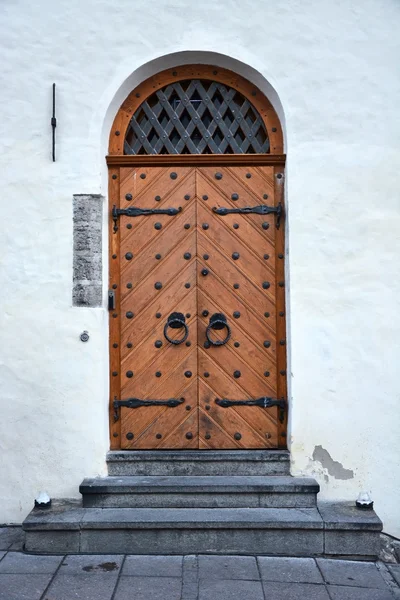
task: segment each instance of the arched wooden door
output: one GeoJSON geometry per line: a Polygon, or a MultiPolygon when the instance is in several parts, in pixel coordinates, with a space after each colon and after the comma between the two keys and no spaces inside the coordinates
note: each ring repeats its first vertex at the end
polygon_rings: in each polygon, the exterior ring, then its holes
{"type": "Polygon", "coordinates": [[[273,108],[258,89],[229,71],[197,65],[164,72],[150,79],[130,94],[115,118],[110,137],[109,171],[110,229],[110,403],[111,447],[126,449],[183,449],[274,448],[286,446],[287,401],[286,388],[286,345],[284,275],[284,161],[281,127],[273,108]]]}

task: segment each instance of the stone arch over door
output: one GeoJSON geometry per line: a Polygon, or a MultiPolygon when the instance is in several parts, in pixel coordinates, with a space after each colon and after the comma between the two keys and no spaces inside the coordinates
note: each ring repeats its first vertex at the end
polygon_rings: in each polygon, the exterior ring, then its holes
{"type": "Polygon", "coordinates": [[[175,448],[286,448],[287,405],[284,270],[284,163],[282,127],[275,110],[263,93],[246,79],[226,69],[208,65],[187,65],[166,70],[149,78],[131,92],[121,106],[111,126],[109,148],[110,250],[110,411],[111,447],[124,449],[175,448]],[[170,316],[179,312],[182,324],[167,329],[170,316]],[[211,328],[212,316],[225,317],[226,325],[211,328]]]}

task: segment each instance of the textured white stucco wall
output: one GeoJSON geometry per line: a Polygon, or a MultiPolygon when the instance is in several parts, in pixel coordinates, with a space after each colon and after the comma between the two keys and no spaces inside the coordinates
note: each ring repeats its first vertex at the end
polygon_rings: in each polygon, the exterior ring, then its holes
{"type": "MultiPolygon", "coordinates": [[[[286,189],[288,206],[288,310],[290,366],[290,441],[294,472],[317,476],[325,498],[353,499],[362,488],[371,491],[386,531],[400,536],[398,489],[400,444],[399,387],[400,292],[399,107],[400,6],[397,0],[264,0],[246,2],[233,0],[193,2],[186,0],[56,0],[3,0],[0,4],[0,76],[1,246],[0,379],[2,414],[0,425],[0,523],[21,522],[31,507],[36,491],[46,489],[52,497],[76,497],[82,477],[105,473],[105,454],[108,448],[107,310],[72,308],[72,194],[107,194],[105,162],[108,131],[118,106],[131,89],[145,77],[170,65],[204,61],[235,69],[262,87],[284,116],[288,158],[286,189]],[[57,163],[51,163],[51,83],[57,82],[57,163]],[[90,332],[90,341],[84,345],[78,338],[83,329],[90,332]]],[[[106,218],[104,214],[104,282],[107,278],[106,218]]]]}

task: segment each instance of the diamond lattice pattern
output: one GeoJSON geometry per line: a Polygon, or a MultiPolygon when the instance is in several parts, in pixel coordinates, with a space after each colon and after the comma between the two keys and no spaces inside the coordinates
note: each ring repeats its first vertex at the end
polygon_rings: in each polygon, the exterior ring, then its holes
{"type": "Polygon", "coordinates": [[[226,85],[211,80],[194,80],[176,82],[153,93],[135,112],[128,127],[124,145],[124,154],[244,154],[269,153],[270,147],[268,135],[261,117],[253,105],[241,93],[226,85]]]}

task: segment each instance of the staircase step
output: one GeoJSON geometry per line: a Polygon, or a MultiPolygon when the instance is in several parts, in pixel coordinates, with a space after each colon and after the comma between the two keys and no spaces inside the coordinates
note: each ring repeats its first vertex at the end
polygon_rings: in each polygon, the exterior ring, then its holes
{"type": "Polygon", "coordinates": [[[127,476],[123,477],[111,476],[103,478],[86,478],[80,486],[84,507],[117,508],[254,508],[312,507],[316,505],[316,495],[320,489],[318,483],[313,478],[298,478],[287,476],[212,476],[127,476]]]}
{"type": "Polygon", "coordinates": [[[279,475],[290,475],[290,456],[287,450],[215,450],[150,451],[112,451],[107,453],[108,474],[114,476],[129,476],[146,475],[150,476],[215,475],[250,475],[254,476],[279,475]]]}
{"type": "Polygon", "coordinates": [[[22,524],[25,534],[25,551],[37,553],[109,553],[144,554],[233,554],[252,555],[263,554],[297,556],[346,555],[347,550],[353,558],[375,558],[379,544],[379,533],[383,525],[372,510],[367,514],[346,503],[325,506],[321,515],[317,508],[178,508],[83,508],[81,504],[61,500],[48,509],[34,509],[22,524]],[[336,537],[328,538],[332,532],[336,537]],[[325,510],[326,520],[322,517],[325,510]]]}

